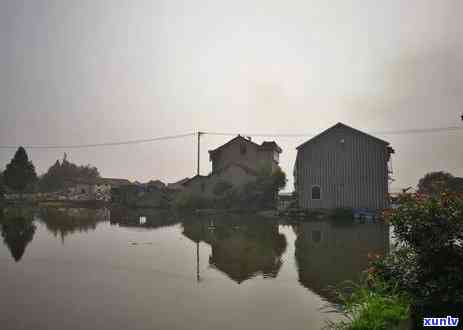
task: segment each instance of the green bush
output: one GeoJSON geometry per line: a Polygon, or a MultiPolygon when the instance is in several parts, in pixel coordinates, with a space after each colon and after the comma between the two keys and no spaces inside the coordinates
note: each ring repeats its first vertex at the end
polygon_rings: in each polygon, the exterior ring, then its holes
{"type": "Polygon", "coordinates": [[[174,209],[175,208],[176,208],[180,210],[194,210],[204,208],[206,208],[210,206],[210,201],[200,196],[198,196],[190,192],[180,192],[176,197],[173,202],[174,209]]]}
{"type": "Polygon", "coordinates": [[[422,322],[422,317],[427,315],[440,316],[462,316],[463,306],[463,201],[462,195],[445,193],[434,197],[407,194],[400,197],[400,207],[390,215],[389,220],[392,225],[399,244],[387,258],[378,260],[373,264],[376,276],[390,283],[396,283],[399,288],[410,295],[413,301],[413,313],[417,323],[422,322]]]}
{"type": "Polygon", "coordinates": [[[233,188],[233,185],[227,181],[221,181],[217,182],[213,189],[213,191],[214,195],[218,196],[222,196],[226,194],[229,190],[233,188]]]}
{"type": "Polygon", "coordinates": [[[354,216],[354,213],[352,208],[336,208],[332,210],[330,216],[334,219],[348,219],[352,220],[354,216]]]}
{"type": "Polygon", "coordinates": [[[392,212],[387,218],[393,226],[394,235],[397,239],[396,245],[388,256],[374,260],[369,270],[369,285],[354,289],[354,293],[343,300],[344,311],[349,321],[331,324],[331,328],[354,329],[383,329],[385,324],[381,320],[401,319],[406,311],[410,311],[411,320],[417,326],[422,326],[423,317],[445,317],[449,315],[462,318],[463,304],[463,195],[444,193],[436,196],[413,194],[403,194],[399,199],[400,207],[392,212]]]}
{"type": "Polygon", "coordinates": [[[463,196],[456,194],[445,194],[435,197],[427,197],[412,195],[403,195],[400,201],[401,207],[390,216],[390,221],[394,228],[394,233],[398,240],[404,244],[414,258],[415,272],[413,279],[417,283],[409,286],[415,285],[416,289],[412,291],[416,304],[417,310],[427,311],[438,307],[447,306],[449,310],[459,309],[463,311],[463,203],[463,196]]]}

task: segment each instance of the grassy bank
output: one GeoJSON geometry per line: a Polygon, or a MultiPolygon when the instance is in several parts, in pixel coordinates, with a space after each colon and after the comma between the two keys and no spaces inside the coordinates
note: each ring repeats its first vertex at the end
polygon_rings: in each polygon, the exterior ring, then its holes
{"type": "Polygon", "coordinates": [[[334,322],[328,322],[327,328],[332,329],[343,329],[356,330],[373,329],[378,330],[401,329],[409,329],[410,325],[410,298],[405,294],[390,286],[383,282],[377,281],[367,281],[361,284],[352,283],[340,289],[336,290],[337,295],[340,301],[341,308],[341,312],[345,317],[346,321],[334,322]]]}

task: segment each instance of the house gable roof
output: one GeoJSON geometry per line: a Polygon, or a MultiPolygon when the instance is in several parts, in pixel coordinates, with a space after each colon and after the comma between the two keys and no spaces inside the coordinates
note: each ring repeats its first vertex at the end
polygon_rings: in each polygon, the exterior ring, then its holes
{"type": "Polygon", "coordinates": [[[281,153],[282,149],[278,146],[276,142],[272,141],[265,141],[260,145],[240,135],[239,135],[224,144],[215,149],[211,150],[209,150],[209,154],[212,156],[217,152],[221,150],[227,146],[238,141],[240,141],[245,142],[254,146],[259,150],[275,150],[279,153],[281,153]]]}
{"type": "Polygon", "coordinates": [[[360,134],[368,137],[380,143],[385,145],[389,145],[389,142],[383,140],[371,135],[344,124],[340,122],[338,122],[338,123],[317,135],[300,145],[296,148],[298,150],[305,147],[305,146],[309,144],[315,140],[326,135],[332,131],[333,129],[340,128],[346,128],[358,134],[360,134]]]}

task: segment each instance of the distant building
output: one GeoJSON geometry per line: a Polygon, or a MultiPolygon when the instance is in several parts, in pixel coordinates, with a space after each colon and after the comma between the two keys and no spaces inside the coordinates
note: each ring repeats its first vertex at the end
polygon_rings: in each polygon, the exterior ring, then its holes
{"type": "Polygon", "coordinates": [[[346,207],[353,208],[364,208],[374,210],[382,209],[388,206],[388,182],[391,172],[388,166],[390,156],[394,151],[387,142],[343,124],[339,123],[297,147],[297,156],[294,170],[295,188],[299,207],[309,209],[346,207]]]}
{"type": "Polygon", "coordinates": [[[131,184],[129,180],[125,179],[111,178],[101,178],[97,180],[96,179],[95,193],[96,199],[99,200],[110,201],[111,199],[111,190],[114,189],[131,184]]]}
{"type": "Polygon", "coordinates": [[[198,175],[182,183],[183,187],[197,194],[201,194],[211,198],[214,194],[214,189],[219,182],[225,181],[236,187],[240,187],[247,183],[255,180],[259,170],[262,168],[268,167],[273,171],[277,169],[279,165],[279,155],[282,151],[280,147],[273,141],[266,141],[259,145],[248,138],[239,135],[218,148],[209,151],[210,159],[212,163],[212,172],[207,176],[198,175]]]}

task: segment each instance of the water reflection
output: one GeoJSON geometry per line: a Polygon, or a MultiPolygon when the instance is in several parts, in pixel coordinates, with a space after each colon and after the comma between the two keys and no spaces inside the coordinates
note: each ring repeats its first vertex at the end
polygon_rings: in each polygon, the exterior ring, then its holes
{"type": "Polygon", "coordinates": [[[183,222],[183,235],[195,242],[204,242],[210,245],[213,253],[209,256],[209,264],[214,268],[224,273],[235,282],[240,283],[261,273],[265,277],[276,277],[282,265],[281,257],[286,249],[286,237],[278,232],[278,222],[263,219],[247,218],[236,216],[218,218],[196,219],[183,222]]]}
{"type": "Polygon", "coordinates": [[[63,242],[64,242],[66,236],[78,232],[86,232],[95,230],[99,222],[108,221],[110,216],[109,210],[104,208],[102,209],[80,208],[43,208],[39,210],[40,219],[45,225],[48,230],[56,237],[60,237],[63,242]]]}
{"type": "Polygon", "coordinates": [[[125,227],[136,227],[151,228],[151,229],[174,225],[180,222],[177,214],[165,210],[155,209],[133,209],[121,207],[113,207],[110,211],[110,223],[125,227]]]}
{"type": "Polygon", "coordinates": [[[33,222],[33,214],[30,210],[18,209],[5,209],[0,211],[0,221],[1,233],[4,243],[8,248],[13,258],[17,262],[19,262],[24,254],[27,246],[32,240],[36,230],[36,227],[33,222]]]}
{"type": "Polygon", "coordinates": [[[388,251],[389,245],[389,227],[382,223],[339,225],[329,221],[323,222],[316,222],[300,223],[293,225],[297,238],[295,244],[295,255],[299,276],[299,280],[302,285],[319,294],[329,300],[334,300],[333,293],[326,289],[330,286],[340,284],[347,280],[358,281],[361,273],[368,267],[368,254],[375,254],[385,255],[388,251]]]}

